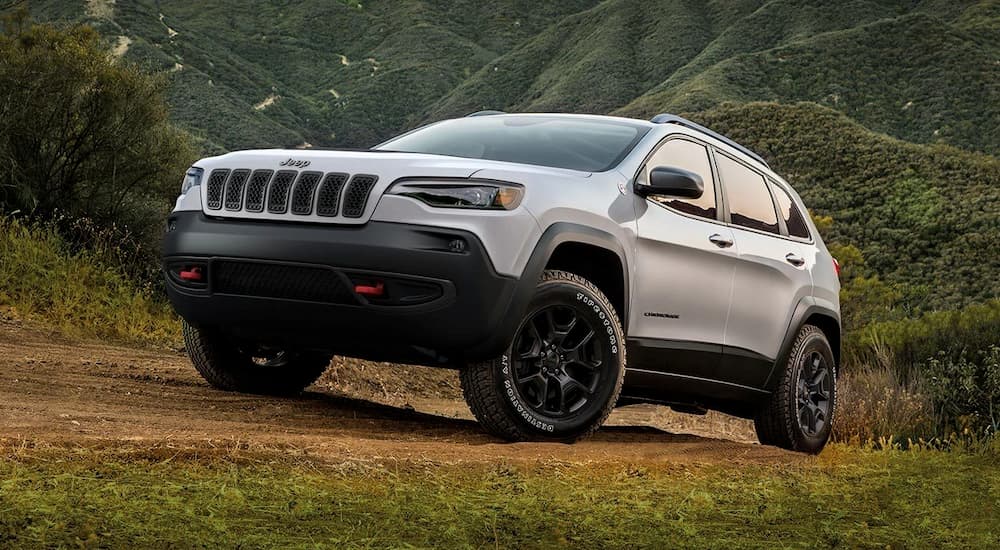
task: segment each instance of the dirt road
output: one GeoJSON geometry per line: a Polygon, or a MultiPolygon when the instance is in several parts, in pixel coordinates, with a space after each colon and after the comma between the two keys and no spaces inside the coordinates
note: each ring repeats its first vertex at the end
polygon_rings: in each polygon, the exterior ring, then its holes
{"type": "Polygon", "coordinates": [[[181,352],[133,349],[90,342],[75,342],[12,322],[0,321],[0,444],[64,447],[155,446],[191,450],[234,447],[307,454],[327,460],[424,460],[443,463],[470,461],[665,462],[692,463],[768,463],[807,460],[799,455],[751,443],[753,433],[745,421],[714,415],[699,417],[676,414],[663,407],[639,406],[616,409],[607,426],[592,439],[572,445],[548,443],[504,444],[482,433],[457,395],[447,372],[421,372],[422,390],[410,397],[390,388],[405,383],[391,367],[342,364],[299,398],[279,399],[214,391],[199,377],[181,352]],[[427,391],[429,377],[440,390],[427,391]]]}

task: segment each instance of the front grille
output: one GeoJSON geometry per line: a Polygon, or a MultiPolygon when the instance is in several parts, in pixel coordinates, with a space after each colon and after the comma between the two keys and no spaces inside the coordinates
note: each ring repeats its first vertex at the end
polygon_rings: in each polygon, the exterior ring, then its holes
{"type": "Polygon", "coordinates": [[[216,293],[298,300],[336,304],[353,304],[357,303],[344,278],[336,272],[330,269],[315,267],[228,260],[215,260],[210,267],[212,293],[216,293]]]}
{"type": "Polygon", "coordinates": [[[244,186],[251,171],[243,169],[238,170],[234,170],[225,187],[225,209],[231,211],[237,211],[241,209],[243,200],[243,192],[244,186]]]}
{"type": "Polygon", "coordinates": [[[269,188],[267,203],[267,208],[269,213],[282,214],[287,211],[287,202],[289,191],[298,173],[294,171],[279,171],[275,176],[269,188]]]}
{"type": "Polygon", "coordinates": [[[357,218],[361,217],[364,211],[369,193],[377,180],[377,176],[367,175],[355,175],[351,180],[345,192],[344,205],[344,216],[350,218],[357,218]]]}
{"type": "Polygon", "coordinates": [[[329,173],[324,179],[317,196],[317,214],[321,216],[333,217],[338,215],[339,203],[341,193],[344,185],[348,178],[348,174],[336,173],[329,173]]]}
{"type": "Polygon", "coordinates": [[[220,210],[224,207],[227,212],[267,213],[280,215],[309,216],[314,214],[323,217],[357,219],[363,217],[370,196],[378,180],[378,176],[365,174],[350,175],[345,173],[285,170],[252,170],[242,169],[216,169],[210,173],[206,186],[206,205],[208,210],[220,210]]]}
{"type": "Polygon", "coordinates": [[[208,179],[207,188],[207,205],[210,210],[218,210],[222,208],[222,204],[224,187],[230,171],[227,169],[218,169],[212,171],[208,179]]]}
{"type": "Polygon", "coordinates": [[[314,200],[314,192],[323,174],[318,172],[303,172],[300,177],[293,191],[291,212],[294,214],[301,215],[307,215],[311,214],[314,200]]]}
{"type": "Polygon", "coordinates": [[[252,175],[248,184],[246,192],[245,209],[249,212],[262,212],[268,184],[273,174],[273,170],[255,170],[252,175]]]}

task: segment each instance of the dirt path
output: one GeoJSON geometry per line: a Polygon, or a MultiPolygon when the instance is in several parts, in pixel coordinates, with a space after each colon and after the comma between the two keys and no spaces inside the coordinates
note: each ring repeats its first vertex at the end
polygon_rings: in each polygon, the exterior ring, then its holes
{"type": "MultiPolygon", "coordinates": [[[[365,383],[319,384],[299,398],[279,399],[227,393],[212,389],[200,378],[181,353],[73,342],[10,322],[0,321],[0,443],[15,445],[98,447],[166,446],[190,450],[232,447],[286,450],[332,460],[351,459],[425,460],[446,463],[469,461],[666,462],[691,463],[768,463],[807,460],[799,455],[750,443],[752,434],[745,421],[714,415],[699,417],[678,414],[661,407],[637,406],[615,410],[608,425],[593,438],[574,445],[529,443],[504,444],[482,433],[461,401],[450,396],[414,397],[406,403],[386,391],[382,397],[363,390],[365,383]],[[338,390],[338,386],[361,390],[338,390]]],[[[371,366],[365,376],[379,376],[379,367],[371,366]]]]}

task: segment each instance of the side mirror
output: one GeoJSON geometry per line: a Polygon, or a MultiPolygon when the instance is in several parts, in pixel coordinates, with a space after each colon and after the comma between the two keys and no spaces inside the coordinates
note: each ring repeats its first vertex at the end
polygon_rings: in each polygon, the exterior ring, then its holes
{"type": "Polygon", "coordinates": [[[635,186],[635,192],[641,196],[660,195],[692,199],[700,198],[704,192],[704,183],[701,176],[693,172],[675,167],[662,166],[653,168],[650,172],[648,184],[635,186]]]}

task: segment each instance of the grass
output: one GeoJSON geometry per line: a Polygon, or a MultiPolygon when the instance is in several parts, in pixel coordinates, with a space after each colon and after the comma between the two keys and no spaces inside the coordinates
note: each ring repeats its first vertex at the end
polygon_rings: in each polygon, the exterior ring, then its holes
{"type": "Polygon", "coordinates": [[[440,465],[429,463],[317,463],[283,454],[259,455],[236,452],[210,458],[78,449],[56,453],[8,448],[0,464],[0,546],[95,547],[449,547],[734,548],[757,547],[995,547],[1000,541],[1000,462],[995,451],[972,453],[914,450],[909,452],[861,450],[835,445],[818,458],[784,466],[729,466],[543,463],[520,465],[440,465]]]}
{"type": "Polygon", "coordinates": [[[167,303],[153,288],[137,283],[122,273],[122,269],[96,252],[73,252],[52,227],[41,225],[27,225],[15,219],[0,217],[0,307],[13,312],[14,316],[38,321],[72,337],[91,337],[136,344],[173,345],[180,341],[180,324],[167,303]]]}

